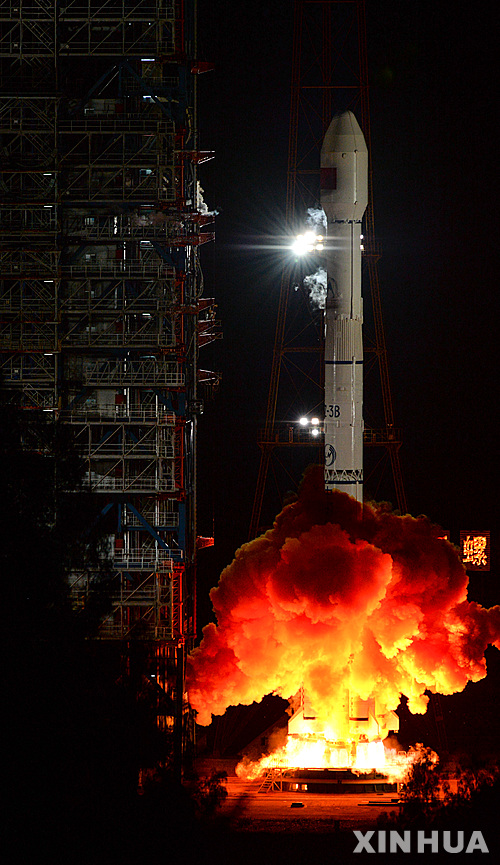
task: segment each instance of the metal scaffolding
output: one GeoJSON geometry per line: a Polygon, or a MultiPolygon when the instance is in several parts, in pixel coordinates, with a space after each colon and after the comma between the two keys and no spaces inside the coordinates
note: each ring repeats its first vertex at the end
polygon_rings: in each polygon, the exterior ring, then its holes
{"type": "MultiPolygon", "coordinates": [[[[198,379],[198,347],[218,337],[214,300],[203,298],[197,246],[214,238],[204,227],[214,220],[203,201],[197,177],[197,165],[212,155],[198,151],[196,120],[196,50],[193,0],[138,0],[133,5],[120,0],[68,0],[63,9],[55,0],[0,0],[1,126],[2,139],[0,273],[0,369],[5,387],[18,391],[24,408],[39,410],[70,425],[86,466],[86,482],[101,501],[111,570],[108,586],[110,609],[99,630],[99,639],[150,642],[152,656],[158,658],[158,684],[173,696],[181,728],[183,655],[195,636],[196,494],[196,421],[202,407],[198,379]]],[[[71,589],[75,604],[84,606],[93,590],[95,575],[82,570],[71,575],[71,589]]],[[[218,379],[203,372],[204,387],[218,379]]]]}

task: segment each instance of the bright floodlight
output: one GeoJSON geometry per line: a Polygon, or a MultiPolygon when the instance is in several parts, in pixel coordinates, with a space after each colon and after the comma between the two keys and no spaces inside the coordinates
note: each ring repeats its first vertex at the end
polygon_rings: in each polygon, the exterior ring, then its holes
{"type": "Polygon", "coordinates": [[[300,256],[305,254],[307,250],[307,246],[303,235],[298,235],[292,246],[292,249],[295,254],[300,256]]]}
{"type": "Polygon", "coordinates": [[[321,242],[324,239],[322,235],[317,235],[313,230],[309,230],[303,234],[298,235],[292,246],[292,249],[295,254],[300,256],[316,250],[320,250],[324,248],[321,242]]]}
{"type": "Polygon", "coordinates": [[[314,427],[313,429],[312,427],[311,434],[314,436],[318,436],[319,434],[319,429],[316,427],[314,427]]]}
{"type": "Polygon", "coordinates": [[[304,426],[308,425],[309,422],[307,417],[304,416],[299,419],[299,421],[300,425],[304,426]]]}
{"type": "Polygon", "coordinates": [[[311,424],[314,426],[318,426],[320,422],[318,418],[317,417],[313,417],[311,420],[311,424]]]}

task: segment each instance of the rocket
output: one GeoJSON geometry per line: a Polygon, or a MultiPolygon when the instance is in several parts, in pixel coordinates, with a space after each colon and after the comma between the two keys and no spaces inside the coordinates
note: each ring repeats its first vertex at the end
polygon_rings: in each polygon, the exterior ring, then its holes
{"type": "Polygon", "coordinates": [[[325,490],[338,489],[363,502],[363,367],[361,273],[361,223],[368,201],[368,150],[362,131],[353,113],[348,111],[333,118],[324,138],[321,154],[321,204],[327,219],[326,261],[327,279],[327,292],[325,310],[325,420],[324,425],[325,447],[325,490]]]}

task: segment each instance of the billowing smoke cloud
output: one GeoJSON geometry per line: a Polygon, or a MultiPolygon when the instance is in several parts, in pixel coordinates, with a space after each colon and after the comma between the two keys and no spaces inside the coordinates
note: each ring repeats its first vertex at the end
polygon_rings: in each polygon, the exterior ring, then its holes
{"type": "Polygon", "coordinates": [[[209,724],[212,714],[222,714],[229,705],[251,703],[274,691],[287,698],[304,686],[319,717],[341,724],[342,688],[351,687],[363,700],[376,695],[381,712],[397,708],[401,692],[408,697],[410,710],[424,713],[427,703],[425,689],[449,695],[486,676],[485,649],[490,642],[500,648],[500,606],[487,610],[467,600],[467,577],[454,546],[438,538],[427,518],[395,515],[385,506],[361,506],[343,492],[324,493],[322,470],[314,467],[306,475],[297,501],[283,508],[271,531],[238,549],[234,561],[222,573],[218,587],[210,592],[219,625],[206,625],[202,642],[189,659],[188,689],[191,704],[198,712],[198,723],[209,724]]]}

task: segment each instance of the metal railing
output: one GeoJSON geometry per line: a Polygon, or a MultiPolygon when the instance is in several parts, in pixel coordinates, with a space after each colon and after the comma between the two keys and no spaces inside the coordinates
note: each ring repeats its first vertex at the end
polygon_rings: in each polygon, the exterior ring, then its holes
{"type": "Polygon", "coordinates": [[[125,623],[116,623],[112,620],[106,620],[100,625],[97,639],[124,639],[133,635],[135,639],[139,636],[145,639],[159,639],[170,640],[173,636],[173,630],[171,625],[158,625],[156,621],[148,622],[140,621],[140,635],[137,633],[138,623],[129,624],[125,623]]]}
{"type": "Polygon", "coordinates": [[[170,426],[175,425],[177,415],[159,408],[136,408],[119,405],[92,408],[86,407],[75,407],[71,409],[61,411],[60,418],[70,422],[78,423],[105,422],[114,421],[118,423],[141,423],[146,422],[170,426]]]}
{"type": "MultiPolygon", "coordinates": [[[[143,555],[136,553],[125,553],[121,556],[115,555],[113,562],[113,566],[118,570],[159,571],[157,570],[172,572],[174,565],[174,560],[171,553],[167,551],[158,550],[156,556],[148,551],[143,555]],[[165,556],[159,555],[165,552],[165,556]]],[[[120,603],[128,603],[132,597],[136,596],[137,590],[132,590],[128,591],[124,589],[119,594],[120,603]]],[[[146,588],[142,588],[141,592],[149,593],[148,596],[152,599],[157,599],[161,590],[159,586],[151,586],[146,588]]],[[[119,596],[111,595],[113,599],[119,596]]],[[[162,588],[166,591],[165,587],[162,588]]]]}
{"type": "Polygon", "coordinates": [[[106,330],[96,332],[86,330],[71,332],[63,337],[64,347],[70,346],[105,347],[128,347],[147,349],[151,349],[171,347],[175,345],[175,335],[168,333],[147,332],[117,333],[106,330]]]}
{"type": "Polygon", "coordinates": [[[19,349],[25,350],[48,351],[55,351],[57,348],[57,339],[54,328],[54,332],[46,336],[42,335],[12,334],[0,334],[0,346],[4,348],[16,350],[19,349]]]}
{"type": "Polygon", "coordinates": [[[60,306],[61,312],[90,314],[94,317],[103,314],[107,315],[111,313],[122,315],[143,315],[144,319],[162,316],[171,312],[174,306],[174,302],[164,295],[160,297],[121,298],[116,300],[113,296],[96,297],[92,298],[88,293],[86,297],[79,297],[75,296],[61,301],[60,306]]]}
{"type": "MultiPolygon", "coordinates": [[[[132,5],[126,0],[105,0],[101,3],[97,4],[91,0],[66,0],[64,8],[60,13],[60,17],[70,20],[78,20],[90,18],[97,21],[101,19],[107,20],[122,19],[133,21],[149,20],[156,17],[160,11],[164,12],[163,17],[173,17],[174,3],[170,0],[165,0],[160,4],[154,0],[138,0],[132,5]]],[[[30,5],[35,8],[46,4],[35,3],[35,0],[30,0],[30,5]]]]}
{"type": "Polygon", "coordinates": [[[147,360],[142,362],[133,361],[123,365],[110,361],[97,362],[83,370],[83,379],[86,385],[105,385],[114,386],[140,384],[162,384],[174,387],[182,387],[185,382],[185,375],[178,371],[173,371],[160,362],[147,360]]]}
{"type": "Polygon", "coordinates": [[[161,263],[116,261],[94,262],[85,262],[81,261],[71,265],[65,264],[61,265],[61,274],[66,277],[71,278],[82,276],[99,279],[108,276],[123,276],[124,278],[150,276],[172,278],[173,269],[165,264],[161,263]]]}
{"type": "Polygon", "coordinates": [[[71,120],[63,120],[58,123],[58,130],[63,133],[69,133],[89,130],[95,132],[104,133],[108,132],[112,133],[121,132],[125,134],[131,132],[156,132],[160,134],[172,134],[174,130],[171,122],[160,116],[148,118],[140,115],[130,115],[115,113],[110,113],[106,115],[87,115],[83,118],[71,120]]]}
{"type": "MultiPolygon", "coordinates": [[[[174,512],[159,513],[157,516],[146,511],[141,514],[144,520],[152,527],[156,529],[161,527],[171,529],[177,528],[179,524],[179,514],[174,512]]],[[[122,524],[125,529],[130,528],[144,528],[144,524],[140,518],[135,514],[131,513],[126,513],[122,518],[122,524]]]]}
{"type": "Polygon", "coordinates": [[[125,225],[120,225],[116,226],[108,223],[102,224],[97,223],[93,225],[79,225],[76,221],[66,226],[66,232],[68,236],[96,240],[111,240],[115,242],[123,238],[135,238],[147,240],[153,238],[166,239],[167,233],[169,226],[166,221],[147,224],[136,224],[131,220],[125,225]]]}
{"type": "Polygon", "coordinates": [[[90,486],[91,491],[96,492],[143,492],[147,493],[152,492],[175,492],[175,482],[173,478],[138,477],[129,478],[110,476],[92,476],[93,472],[84,474],[84,483],[90,486]]]}
{"type": "Polygon", "coordinates": [[[140,442],[135,444],[128,443],[103,445],[96,444],[84,445],[79,445],[79,449],[88,455],[90,459],[101,458],[106,459],[127,458],[151,458],[174,459],[174,450],[173,445],[153,442],[140,442]]]}
{"type": "Polygon", "coordinates": [[[34,313],[50,315],[55,318],[57,310],[57,302],[55,297],[45,299],[33,297],[28,298],[18,295],[4,296],[0,299],[0,312],[25,312],[29,314],[34,313]]]}

